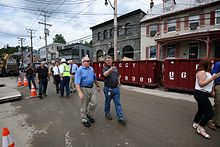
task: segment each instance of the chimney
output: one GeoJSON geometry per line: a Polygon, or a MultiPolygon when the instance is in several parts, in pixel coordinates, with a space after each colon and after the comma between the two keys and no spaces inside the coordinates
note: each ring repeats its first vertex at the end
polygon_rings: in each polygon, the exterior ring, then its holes
{"type": "Polygon", "coordinates": [[[151,0],[150,5],[150,9],[153,9],[151,8],[155,5],[154,4],[153,0],[151,0]]]}

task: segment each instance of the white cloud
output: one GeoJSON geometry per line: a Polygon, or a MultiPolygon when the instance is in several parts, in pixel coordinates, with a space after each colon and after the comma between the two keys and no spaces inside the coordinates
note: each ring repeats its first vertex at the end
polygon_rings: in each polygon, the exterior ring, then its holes
{"type": "MultiPolygon", "coordinates": [[[[67,41],[71,41],[86,36],[91,35],[90,27],[111,19],[113,18],[113,9],[108,4],[107,8],[104,4],[105,0],[96,0],[92,5],[91,3],[95,0],[65,0],[65,4],[62,0],[54,0],[51,3],[45,4],[46,1],[42,0],[0,0],[0,24],[1,28],[0,33],[0,44],[9,44],[14,46],[18,45],[17,36],[20,35],[25,36],[29,35],[25,29],[29,28],[37,30],[34,35],[35,37],[33,41],[34,43],[34,48],[38,48],[44,46],[44,40],[39,39],[39,36],[44,36],[43,32],[44,26],[37,23],[40,21],[43,21],[43,16],[41,16],[39,11],[28,11],[24,9],[32,9],[39,10],[58,11],[62,13],[54,13],[48,18],[48,23],[52,24],[52,26],[47,28],[52,32],[48,38],[48,44],[52,42],[55,34],[62,34],[67,41]],[[11,7],[25,8],[23,9],[17,9],[11,7]],[[106,14],[104,15],[92,15],[94,14],[106,14]],[[77,2],[81,4],[73,4],[77,2]],[[7,7],[1,5],[5,5],[10,6],[7,7]],[[82,15],[84,14],[92,14],[90,15],[82,15]],[[58,5],[51,5],[56,4],[58,5]]],[[[118,14],[121,15],[137,9],[141,9],[146,12],[149,8],[150,0],[118,0],[118,14]]],[[[30,40],[27,36],[25,45],[29,45],[30,40]]],[[[154,0],[155,4],[163,2],[160,0],[154,0]]],[[[115,0],[109,0],[113,3],[115,0]]]]}

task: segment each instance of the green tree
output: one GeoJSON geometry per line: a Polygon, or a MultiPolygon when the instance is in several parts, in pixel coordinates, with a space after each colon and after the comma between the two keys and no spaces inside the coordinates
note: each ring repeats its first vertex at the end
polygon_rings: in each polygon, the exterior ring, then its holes
{"type": "Polygon", "coordinates": [[[79,43],[84,45],[88,47],[92,47],[92,39],[90,42],[81,40],[80,42],[79,40],[79,43]]]}
{"type": "Polygon", "coordinates": [[[18,46],[14,47],[10,47],[8,44],[7,47],[1,48],[0,51],[0,57],[2,57],[2,54],[5,53],[11,54],[15,52],[17,52],[20,47],[18,46]]]}
{"type": "Polygon", "coordinates": [[[66,44],[66,42],[63,36],[61,35],[63,34],[56,34],[54,38],[53,37],[53,42],[56,43],[61,43],[66,44]]]}

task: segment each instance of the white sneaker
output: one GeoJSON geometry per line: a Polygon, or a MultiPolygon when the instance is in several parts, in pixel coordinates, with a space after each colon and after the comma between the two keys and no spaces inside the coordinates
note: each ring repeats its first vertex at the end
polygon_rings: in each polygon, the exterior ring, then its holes
{"type": "Polygon", "coordinates": [[[193,121],[193,125],[192,125],[194,129],[198,129],[197,128],[199,124],[194,122],[193,121]]]}

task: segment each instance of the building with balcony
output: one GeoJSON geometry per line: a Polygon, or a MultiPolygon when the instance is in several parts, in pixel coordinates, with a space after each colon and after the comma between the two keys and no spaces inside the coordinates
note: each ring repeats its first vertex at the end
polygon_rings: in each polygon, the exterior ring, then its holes
{"type": "Polygon", "coordinates": [[[141,60],[150,59],[157,59],[162,60],[168,58],[198,58],[207,57],[220,58],[220,1],[218,0],[163,0],[163,3],[153,6],[141,21],[141,60]]]}
{"type": "MultiPolygon", "coordinates": [[[[120,16],[117,18],[118,24],[118,32],[117,30],[118,38],[118,43],[117,41],[118,47],[117,46],[118,55],[118,59],[121,60],[126,57],[131,59],[134,60],[139,60],[140,58],[141,38],[140,21],[144,16],[146,13],[139,9],[137,10],[136,10],[120,16]]],[[[90,28],[92,31],[92,36],[94,57],[93,56],[94,61],[98,61],[103,60],[104,55],[109,55],[113,57],[114,57],[114,47],[113,49],[114,44],[113,39],[114,41],[114,23],[113,19],[108,21],[107,21],[97,25],[90,28]]]]}
{"type": "Polygon", "coordinates": [[[80,43],[71,43],[73,44],[66,45],[61,49],[59,49],[59,59],[65,58],[67,60],[74,60],[75,63],[81,63],[81,59],[85,56],[88,55],[92,61],[93,54],[92,49],[93,48],[84,45],[80,43]]]}

